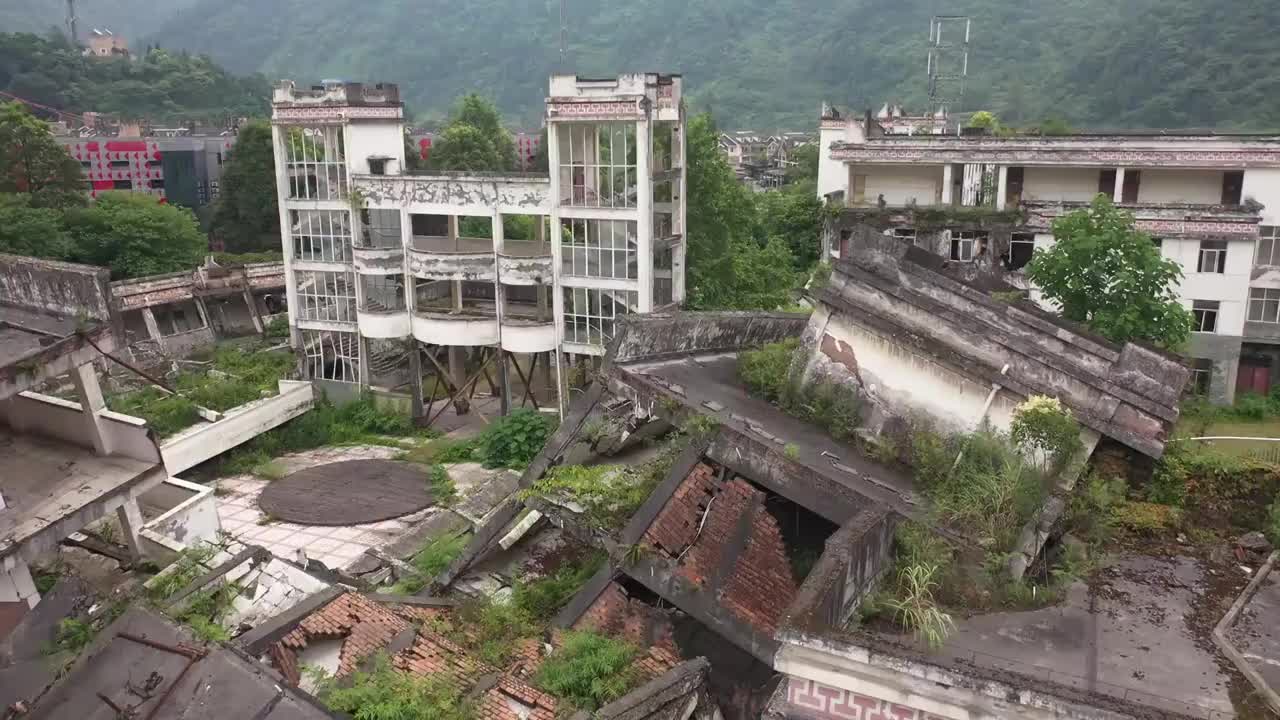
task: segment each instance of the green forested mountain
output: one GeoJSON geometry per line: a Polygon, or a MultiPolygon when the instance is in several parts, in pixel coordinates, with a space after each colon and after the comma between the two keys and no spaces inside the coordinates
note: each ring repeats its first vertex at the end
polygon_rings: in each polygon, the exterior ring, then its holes
{"type": "Polygon", "coordinates": [[[232,117],[267,114],[269,85],[261,75],[232,76],[207,58],[184,52],[142,48],[133,60],[85,58],[61,36],[0,32],[0,90],[32,102],[71,112],[93,111],[116,114],[125,118],[146,118],[157,123],[177,123],[191,120],[213,122],[232,117]]]}
{"type": "MultiPolygon", "coordinates": [[[[896,98],[916,107],[926,95],[925,58],[929,19],[934,13],[967,13],[974,19],[967,109],[995,109],[1006,122],[1029,123],[1051,115],[1088,127],[1220,127],[1280,130],[1280,47],[1273,30],[1280,25],[1280,3],[1275,0],[946,0],[564,0],[567,31],[566,70],[595,75],[626,70],[683,71],[696,106],[712,109],[723,127],[811,127],[823,99],[859,107],[896,98]]],[[[466,90],[491,94],[508,114],[530,120],[538,114],[546,77],[558,64],[559,0],[198,0],[179,11],[150,39],[210,55],[234,71],[311,81],[326,77],[396,81],[405,88],[414,113],[440,111],[466,90]]]]}
{"type": "MultiPolygon", "coordinates": [[[[105,28],[125,36],[131,43],[156,30],[178,10],[192,5],[196,0],[76,0],[79,33],[82,40],[92,28],[105,28]]],[[[53,27],[64,28],[67,9],[66,0],[0,0],[0,32],[28,32],[45,34],[53,27]]]]}

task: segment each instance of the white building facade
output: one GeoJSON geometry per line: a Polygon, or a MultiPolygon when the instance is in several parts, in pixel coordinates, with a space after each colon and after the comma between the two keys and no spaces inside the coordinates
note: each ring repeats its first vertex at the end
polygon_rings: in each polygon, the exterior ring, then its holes
{"type": "Polygon", "coordinates": [[[461,412],[473,388],[484,382],[509,405],[564,406],[561,389],[569,366],[603,355],[619,315],[678,307],[684,296],[685,158],[682,80],[676,75],[632,74],[604,80],[554,75],[546,102],[550,174],[488,173],[406,174],[403,108],[395,85],[328,84],[304,90],[287,81],[275,89],[273,131],[291,333],[306,377],[356,387],[401,390],[412,398],[415,415],[424,404],[423,375],[431,382],[424,399],[450,397],[461,412]]]}
{"type": "MultiPolygon", "coordinates": [[[[1184,276],[1178,291],[1183,303],[1196,317],[1196,328],[1185,354],[1193,359],[1195,388],[1217,402],[1231,402],[1238,392],[1267,393],[1280,378],[1280,176],[1280,136],[1224,135],[1109,135],[1011,136],[883,133],[876,123],[868,135],[863,119],[823,118],[818,192],[849,207],[985,207],[1015,218],[1003,237],[981,226],[948,227],[933,249],[957,262],[999,261],[1016,278],[1036,247],[1052,245],[1051,223],[1057,216],[1080,209],[1102,192],[1136,217],[1137,225],[1159,243],[1163,255],[1180,263],[1184,276]]],[[[912,239],[916,232],[901,222],[887,231],[912,239]]],[[[826,251],[839,255],[836,240],[826,251]]]]}

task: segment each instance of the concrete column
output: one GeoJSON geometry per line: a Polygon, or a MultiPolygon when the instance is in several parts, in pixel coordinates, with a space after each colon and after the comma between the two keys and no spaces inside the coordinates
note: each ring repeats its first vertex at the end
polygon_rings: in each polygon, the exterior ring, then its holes
{"type": "Polygon", "coordinates": [[[370,378],[369,341],[364,335],[358,335],[358,339],[359,357],[358,361],[359,367],[359,384],[362,389],[367,389],[370,384],[370,378]]]}
{"type": "Polygon", "coordinates": [[[942,205],[949,206],[953,204],[954,172],[954,167],[952,163],[948,163],[943,166],[943,171],[941,201],[942,205]]]}
{"type": "Polygon", "coordinates": [[[638,262],[637,277],[638,282],[637,311],[643,313],[651,312],[653,308],[653,261],[654,249],[653,226],[653,181],[651,169],[652,122],[647,119],[638,122],[636,135],[637,179],[637,205],[639,216],[637,222],[637,258],[638,262]]]}
{"type": "Polygon", "coordinates": [[[1123,198],[1123,189],[1125,180],[1126,170],[1125,168],[1121,167],[1116,169],[1113,197],[1113,200],[1116,204],[1122,202],[1123,198]]]}
{"type": "Polygon", "coordinates": [[[121,527],[122,535],[131,557],[135,563],[140,562],[143,557],[141,541],[139,534],[143,521],[136,498],[130,497],[117,510],[117,518],[121,527]]]}
{"type": "MultiPolygon", "coordinates": [[[[453,387],[460,389],[463,383],[467,380],[466,365],[466,348],[461,346],[449,346],[448,351],[448,368],[453,387]]],[[[469,410],[469,403],[465,392],[458,397],[456,408],[459,415],[466,414],[469,410]]]]}
{"type": "Polygon", "coordinates": [[[0,602],[26,602],[29,608],[35,608],[40,599],[27,563],[16,556],[0,561],[0,602]]]}
{"type": "Polygon", "coordinates": [[[256,302],[249,288],[245,287],[242,293],[242,296],[254,325],[256,333],[261,334],[266,330],[260,316],[256,302]]]}
{"type": "Polygon", "coordinates": [[[679,162],[679,197],[676,208],[677,216],[675,220],[681,239],[678,245],[673,247],[672,266],[672,293],[673,301],[682,307],[686,296],[685,275],[685,252],[688,240],[687,225],[687,197],[688,193],[686,144],[684,136],[685,120],[683,110],[680,121],[672,130],[672,147],[680,149],[678,153],[673,153],[673,162],[679,162]]]}
{"type": "Polygon", "coordinates": [[[298,357],[298,366],[300,371],[304,369],[304,354],[301,344],[301,334],[297,327],[298,303],[296,275],[293,266],[293,257],[290,218],[287,202],[289,184],[286,170],[287,140],[280,126],[272,125],[272,133],[278,202],[281,232],[281,244],[285,274],[286,302],[289,311],[290,325],[290,344],[298,357]]]}
{"type": "Polygon", "coordinates": [[[422,381],[421,350],[416,339],[410,338],[411,347],[409,355],[409,366],[411,375],[410,382],[411,417],[415,419],[424,417],[424,397],[422,381]]]}
{"type": "Polygon", "coordinates": [[[203,297],[197,296],[193,296],[193,300],[205,328],[211,326],[210,317],[203,297]]]}
{"type": "Polygon", "coordinates": [[[502,346],[503,326],[505,311],[506,294],[501,275],[498,255],[504,250],[505,240],[501,211],[494,210],[491,221],[492,235],[495,257],[495,282],[494,286],[495,312],[498,323],[498,362],[497,369],[501,415],[509,415],[511,404],[510,379],[507,356],[502,346]]]}
{"type": "Polygon", "coordinates": [[[105,402],[98,383],[95,368],[90,362],[76,368],[71,374],[81,406],[84,432],[88,435],[94,449],[95,454],[104,456],[110,454],[111,448],[105,434],[99,414],[105,407],[105,402]]]}
{"type": "Polygon", "coordinates": [[[153,311],[150,307],[142,308],[142,314],[149,336],[152,341],[156,342],[159,347],[163,349],[164,345],[164,341],[162,337],[153,311]]]}
{"type": "Polygon", "coordinates": [[[558,358],[564,335],[564,301],[561,286],[562,260],[562,239],[563,235],[559,210],[563,198],[560,183],[560,167],[559,126],[556,122],[549,122],[547,135],[550,182],[550,192],[553,203],[550,215],[549,226],[552,261],[552,283],[551,287],[552,315],[556,329],[556,355],[558,358]]]}
{"type": "Polygon", "coordinates": [[[1008,173],[1009,167],[1001,164],[998,168],[998,173],[997,192],[995,200],[995,208],[1003,211],[1006,207],[1006,200],[1008,189],[1008,173]]]}

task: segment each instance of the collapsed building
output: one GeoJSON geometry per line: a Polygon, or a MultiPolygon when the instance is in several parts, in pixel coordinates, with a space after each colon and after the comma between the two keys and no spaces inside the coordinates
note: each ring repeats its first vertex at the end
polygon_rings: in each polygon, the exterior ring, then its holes
{"type": "Polygon", "coordinates": [[[126,344],[131,354],[139,361],[181,358],[212,345],[219,339],[263,333],[271,320],[287,312],[284,291],[284,268],[281,262],[264,262],[223,266],[210,259],[194,270],[111,282],[110,289],[114,312],[119,313],[126,344]]]}
{"type": "Polygon", "coordinates": [[[436,580],[439,587],[545,521],[609,551],[611,560],[556,617],[558,626],[623,633],[641,645],[712,658],[708,685],[729,718],[1080,718],[1231,717],[1246,677],[1199,634],[1190,619],[1214,606],[1198,588],[1219,572],[1190,557],[1163,558],[1121,553],[1101,595],[1077,581],[1049,608],[957,615],[954,632],[936,649],[891,622],[860,619],[878,592],[894,581],[903,529],[919,526],[938,541],[986,558],[986,569],[1033,591],[1062,545],[1062,516],[1086,467],[1106,462],[1140,478],[1162,454],[1189,371],[1176,357],[1134,344],[1116,345],[1026,303],[998,302],[934,255],[871,231],[852,237],[810,316],[762,313],[697,313],[632,317],[621,324],[601,371],[520,481],[525,491],[495,511],[454,564],[436,580]],[[1010,551],[989,555],[960,531],[934,520],[927,487],[894,440],[928,427],[946,433],[1009,429],[1017,406],[1033,396],[1056,397],[1078,423],[1079,445],[1055,473],[1024,525],[1009,527],[1010,551]],[[739,351],[784,341],[797,343],[792,376],[857,391],[857,428],[840,436],[747,391],[739,377],[739,351]],[[624,517],[602,522],[621,502],[594,495],[615,478],[628,487],[641,479],[662,437],[660,476],[624,517]],[[570,480],[613,461],[589,483],[570,480]]]}
{"type": "Polygon", "coordinates": [[[838,257],[855,227],[869,227],[927,249],[973,272],[998,273],[1015,286],[1034,291],[1023,271],[1035,250],[1053,244],[1052,221],[1085,206],[1100,193],[1134,216],[1138,229],[1151,235],[1162,255],[1183,267],[1177,295],[1197,319],[1187,353],[1193,360],[1193,390],[1219,403],[1230,403],[1238,392],[1268,393],[1276,375],[1277,302],[1280,296],[1275,268],[1280,259],[1274,250],[1280,229],[1280,138],[1274,135],[1182,132],[1140,133],[994,134],[988,129],[934,127],[905,132],[884,115],[844,116],[827,107],[821,119],[819,196],[845,207],[827,229],[824,256],[838,257]]]}

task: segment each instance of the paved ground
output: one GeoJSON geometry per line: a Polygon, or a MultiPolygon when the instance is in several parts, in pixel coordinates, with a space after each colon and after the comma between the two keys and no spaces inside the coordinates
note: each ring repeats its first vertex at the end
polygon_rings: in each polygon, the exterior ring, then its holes
{"type": "Polygon", "coordinates": [[[1210,580],[1198,560],[1184,557],[1164,558],[1128,555],[1102,571],[1098,589],[1092,598],[1085,583],[1075,583],[1062,604],[1036,611],[994,613],[957,620],[957,630],[941,652],[947,656],[995,669],[1008,670],[1027,676],[1031,685],[1037,679],[1123,697],[1142,704],[1199,717],[1209,717],[1212,712],[1235,714],[1228,692],[1229,677],[1224,674],[1212,643],[1188,627],[1210,580]]]}
{"type": "Polygon", "coordinates": [[[1244,607],[1236,623],[1227,634],[1233,645],[1239,650],[1273,690],[1280,692],[1280,568],[1276,568],[1261,582],[1256,592],[1244,607]]]}
{"type": "MultiPolygon", "coordinates": [[[[283,522],[268,523],[257,503],[258,496],[271,482],[246,475],[219,480],[217,494],[219,519],[222,529],[244,542],[264,546],[279,557],[295,559],[298,549],[305,549],[309,558],[317,560],[332,568],[344,568],[369,549],[383,547],[407,531],[430,510],[415,513],[391,520],[338,527],[326,527],[283,522]]],[[[316,465],[355,459],[388,459],[398,454],[400,450],[384,447],[346,447],[322,449],[280,458],[276,461],[291,472],[316,465]]]]}

